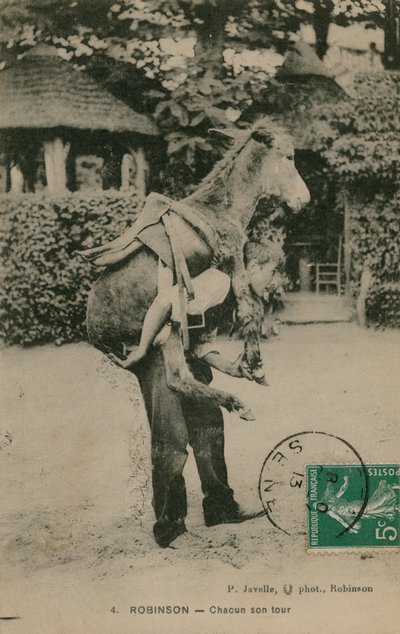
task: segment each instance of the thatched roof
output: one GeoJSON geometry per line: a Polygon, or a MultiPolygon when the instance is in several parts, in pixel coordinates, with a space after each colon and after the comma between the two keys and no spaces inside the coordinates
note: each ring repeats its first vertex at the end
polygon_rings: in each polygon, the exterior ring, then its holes
{"type": "Polygon", "coordinates": [[[56,53],[55,49],[45,45],[38,45],[23,58],[12,66],[0,72],[0,128],[49,128],[64,127],[86,130],[102,130],[112,132],[136,132],[146,135],[156,135],[157,130],[154,124],[147,116],[137,113],[106,90],[85,73],[74,69],[71,64],[61,59],[56,53]]]}
{"type": "Polygon", "coordinates": [[[273,113],[275,119],[289,131],[293,138],[297,149],[314,149],[315,141],[319,136],[329,134],[330,129],[329,123],[312,115],[312,109],[314,105],[333,104],[349,97],[337,82],[325,64],[320,60],[312,47],[300,39],[288,54],[284,63],[275,76],[281,85],[278,111],[273,113]]]}
{"type": "Polygon", "coordinates": [[[298,40],[288,55],[283,64],[278,71],[276,77],[279,79],[309,76],[315,76],[331,78],[333,77],[326,65],[321,61],[312,47],[302,40],[298,40]]]}

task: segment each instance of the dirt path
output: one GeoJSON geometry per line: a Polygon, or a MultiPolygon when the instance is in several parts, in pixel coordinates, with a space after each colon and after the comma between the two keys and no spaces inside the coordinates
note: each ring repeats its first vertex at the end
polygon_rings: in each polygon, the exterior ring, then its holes
{"type": "MultiPolygon", "coordinates": [[[[185,470],[189,502],[188,529],[180,548],[161,550],[153,544],[149,480],[149,433],[135,378],[110,364],[108,360],[85,344],[57,347],[49,346],[27,350],[15,348],[3,350],[2,421],[0,443],[2,495],[1,532],[3,583],[0,616],[20,616],[1,625],[8,634],[87,633],[161,632],[298,632],[305,634],[317,632],[322,619],[325,634],[340,632],[390,634],[396,630],[387,622],[389,605],[393,625],[398,604],[394,585],[397,563],[392,555],[381,554],[361,558],[358,553],[315,557],[305,553],[303,527],[290,537],[272,527],[265,517],[239,526],[204,527],[201,512],[201,491],[192,455],[185,470]],[[318,597],[312,592],[299,596],[298,586],[353,584],[374,586],[373,595],[342,595],[333,602],[331,593],[318,597]],[[130,605],[191,605],[191,616],[134,616],[129,613],[130,605]],[[209,615],[208,606],[269,606],[269,615],[209,615]],[[245,585],[256,586],[266,584],[279,589],[277,595],[250,596],[242,592],[245,585]],[[272,602],[277,606],[291,606],[289,614],[271,614],[272,602]],[[293,595],[282,595],[282,584],[292,584],[293,595]],[[239,589],[234,602],[228,584],[239,589]],[[207,611],[192,615],[195,607],[207,611]],[[118,613],[109,612],[114,605],[118,613]]],[[[248,509],[259,509],[258,480],[264,458],[282,438],[304,430],[317,430],[341,436],[357,448],[365,462],[395,462],[399,455],[398,414],[399,332],[362,330],[351,324],[284,327],[280,335],[263,346],[270,388],[218,375],[215,383],[246,398],[258,420],[248,424],[234,415],[226,415],[226,453],[231,485],[239,502],[248,509]]],[[[239,352],[241,342],[221,342],[229,357],[239,352]]]]}

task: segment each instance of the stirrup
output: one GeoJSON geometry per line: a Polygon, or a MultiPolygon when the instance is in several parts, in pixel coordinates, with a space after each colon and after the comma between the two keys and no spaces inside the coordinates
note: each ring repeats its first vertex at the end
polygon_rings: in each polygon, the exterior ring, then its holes
{"type": "Polygon", "coordinates": [[[188,330],[193,329],[201,328],[205,328],[205,318],[204,313],[200,313],[202,314],[190,315],[188,313],[188,330]],[[191,323],[195,317],[200,317],[200,323],[195,323],[193,324],[191,323]]]}

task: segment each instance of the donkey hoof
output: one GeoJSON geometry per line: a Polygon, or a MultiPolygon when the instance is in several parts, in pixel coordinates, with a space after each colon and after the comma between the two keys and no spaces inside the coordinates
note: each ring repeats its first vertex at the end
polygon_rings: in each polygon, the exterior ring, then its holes
{"type": "Polygon", "coordinates": [[[270,385],[265,376],[258,378],[256,376],[254,380],[260,385],[267,386],[269,386],[270,385]]]}
{"type": "Polygon", "coordinates": [[[253,374],[254,379],[259,385],[269,386],[269,384],[265,376],[264,370],[261,368],[259,368],[255,370],[254,369],[253,374]]]}
{"type": "Polygon", "coordinates": [[[247,421],[252,421],[256,420],[256,418],[250,409],[245,409],[247,410],[241,409],[243,410],[239,410],[239,414],[241,419],[243,419],[247,421]]]}

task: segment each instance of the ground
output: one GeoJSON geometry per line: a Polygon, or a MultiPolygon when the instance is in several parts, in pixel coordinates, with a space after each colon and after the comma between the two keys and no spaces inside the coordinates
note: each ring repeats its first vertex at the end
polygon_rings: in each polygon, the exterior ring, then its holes
{"type": "MultiPolygon", "coordinates": [[[[325,634],[340,632],[387,634],[395,633],[397,559],[391,553],[312,555],[305,552],[304,524],[289,536],[274,528],[265,517],[242,524],[205,528],[201,512],[201,492],[193,458],[190,454],[185,473],[189,497],[188,533],[174,548],[160,549],[153,543],[148,428],[135,377],[116,367],[86,344],[3,350],[1,454],[2,510],[2,568],[1,617],[20,617],[3,623],[5,632],[26,634],[151,632],[155,630],[194,633],[275,632],[314,634],[323,626],[325,634]],[[192,616],[134,616],[129,613],[130,605],[190,605],[192,616]],[[209,615],[208,606],[268,606],[268,615],[209,615]],[[329,594],[331,584],[373,586],[373,594],[329,594]],[[277,587],[278,594],[248,595],[243,586],[262,586],[266,584],[277,587]],[[306,590],[299,597],[299,586],[313,588],[318,585],[328,591],[319,595],[306,590]],[[271,605],[292,607],[289,614],[272,614],[271,605]],[[294,586],[291,596],[283,595],[283,584],[294,586]],[[236,594],[228,592],[228,585],[235,586],[236,594]],[[207,612],[192,614],[197,607],[207,612]]],[[[237,393],[251,405],[257,421],[246,423],[233,414],[226,414],[226,452],[230,481],[238,500],[246,509],[259,509],[258,480],[263,461],[272,448],[285,437],[301,431],[316,430],[340,436],[353,445],[366,463],[395,462],[399,454],[398,414],[399,332],[364,330],[351,323],[284,326],[279,335],[262,344],[269,388],[218,374],[215,383],[237,393]]],[[[221,346],[232,359],[240,350],[240,342],[221,341],[221,346]]]]}

